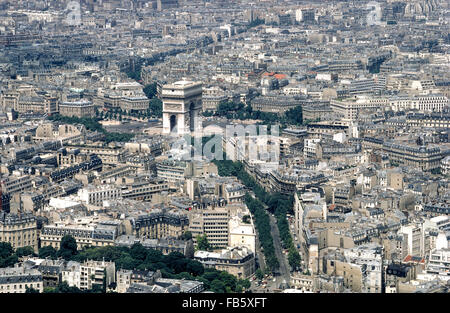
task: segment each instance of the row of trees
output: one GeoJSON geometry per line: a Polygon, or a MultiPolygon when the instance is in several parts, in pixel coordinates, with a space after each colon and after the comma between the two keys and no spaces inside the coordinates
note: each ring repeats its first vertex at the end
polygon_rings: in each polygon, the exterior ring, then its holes
{"type": "MultiPolygon", "coordinates": [[[[255,214],[250,207],[251,205],[256,213],[258,205],[262,209],[265,204],[270,212],[274,213],[277,219],[277,223],[284,249],[289,249],[288,259],[290,266],[294,269],[300,267],[301,258],[292,239],[292,236],[289,229],[289,224],[286,217],[288,213],[292,213],[292,209],[294,200],[293,196],[287,197],[279,193],[270,193],[266,191],[246,172],[242,163],[228,160],[219,161],[215,159],[214,163],[218,166],[218,174],[221,176],[236,176],[247,187],[253,190],[256,197],[254,200],[251,196],[246,196],[246,203],[252,213],[255,214]]],[[[269,247],[268,256],[272,254],[270,244],[266,243],[269,247]]],[[[261,243],[263,243],[259,229],[258,229],[261,243]]],[[[255,215],[255,224],[257,224],[257,218],[255,215]]],[[[274,265],[275,265],[275,261],[269,261],[274,265]]],[[[264,221],[265,217],[259,218],[264,221]]],[[[261,227],[265,230],[265,225],[261,227]]]]}
{"type": "Polygon", "coordinates": [[[276,271],[279,267],[279,262],[275,254],[275,251],[271,234],[270,217],[264,209],[264,204],[260,200],[253,198],[248,192],[245,196],[245,201],[250,211],[255,217],[255,226],[258,232],[259,238],[262,248],[263,252],[265,256],[266,266],[272,271],[276,271]]]}
{"type": "MultiPolygon", "coordinates": [[[[65,259],[79,262],[83,262],[87,260],[102,260],[115,262],[116,269],[141,270],[160,271],[164,278],[195,280],[203,282],[206,289],[216,292],[240,292],[245,288],[249,288],[250,284],[248,280],[238,279],[232,275],[226,272],[208,268],[205,269],[200,262],[187,258],[182,253],[174,252],[164,256],[160,251],[152,249],[147,249],[138,242],[129,248],[125,247],[108,246],[102,247],[86,247],[79,251],[77,249],[76,242],[74,238],[70,236],[66,236],[62,238],[60,250],[56,251],[53,247],[48,246],[44,247],[39,250],[39,257],[43,258],[48,257],[54,259],[61,257],[65,259]]],[[[190,238],[189,234],[185,234],[186,238],[190,238]]]]}
{"type": "Polygon", "coordinates": [[[208,111],[203,113],[204,116],[223,116],[229,119],[233,119],[246,120],[250,119],[257,120],[262,120],[266,124],[271,124],[278,123],[282,125],[282,128],[284,128],[288,125],[302,125],[303,121],[302,114],[302,107],[300,106],[295,107],[286,111],[284,115],[280,115],[275,113],[265,112],[255,110],[254,111],[250,105],[245,106],[243,103],[225,102],[220,104],[215,112],[208,111]]]}
{"type": "Polygon", "coordinates": [[[258,236],[265,258],[267,267],[272,271],[274,271],[279,268],[279,263],[276,257],[273,243],[273,239],[271,236],[271,230],[269,217],[264,208],[264,204],[259,199],[259,195],[263,195],[264,191],[244,169],[242,163],[229,160],[214,160],[214,162],[218,168],[218,174],[221,176],[236,176],[244,185],[253,190],[257,198],[257,200],[248,194],[246,194],[245,199],[246,204],[252,214],[253,214],[255,226],[258,232],[258,236]]]}
{"type": "Polygon", "coordinates": [[[110,132],[106,131],[103,127],[99,122],[102,118],[86,117],[81,118],[73,117],[63,116],[59,114],[55,114],[48,117],[49,120],[68,124],[81,124],[85,126],[87,130],[100,132],[105,135],[105,142],[108,143],[115,141],[120,142],[127,142],[133,138],[135,134],[128,133],[124,133],[110,132]]]}

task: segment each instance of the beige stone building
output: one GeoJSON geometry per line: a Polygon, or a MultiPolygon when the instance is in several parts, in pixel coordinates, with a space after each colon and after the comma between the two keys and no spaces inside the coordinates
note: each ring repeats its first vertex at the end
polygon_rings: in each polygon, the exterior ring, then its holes
{"type": "Polygon", "coordinates": [[[4,268],[0,269],[0,294],[5,293],[25,293],[28,288],[32,288],[42,293],[43,291],[43,278],[41,272],[35,269],[27,269],[23,267],[13,267],[11,268],[4,268]]]}
{"type": "Polygon", "coordinates": [[[14,249],[30,246],[37,252],[38,248],[37,219],[31,214],[26,213],[18,214],[13,214],[2,212],[0,210],[0,242],[9,242],[14,249]]]}
{"type": "Polygon", "coordinates": [[[229,225],[230,213],[228,207],[216,207],[216,208],[196,210],[190,211],[189,224],[189,230],[191,231],[195,244],[197,236],[205,234],[211,246],[223,248],[227,247],[229,239],[229,225]]]}
{"type": "Polygon", "coordinates": [[[62,102],[59,106],[59,114],[65,116],[72,117],[76,117],[80,118],[85,117],[91,117],[95,116],[95,108],[94,104],[90,101],[77,101],[73,102],[62,102]]]}
{"type": "Polygon", "coordinates": [[[249,277],[255,273],[255,260],[254,253],[244,247],[235,247],[233,248],[224,249],[219,252],[196,251],[194,255],[194,259],[200,262],[205,266],[214,268],[220,271],[225,271],[235,276],[240,279],[244,279],[249,277]]]}
{"type": "Polygon", "coordinates": [[[118,231],[120,222],[109,221],[111,222],[103,222],[97,223],[91,222],[69,223],[58,222],[54,224],[46,225],[42,228],[40,236],[41,246],[51,246],[59,251],[61,240],[65,235],[71,235],[76,240],[78,249],[81,249],[86,246],[103,246],[114,245],[114,242],[118,235],[118,231]]]}
{"type": "Polygon", "coordinates": [[[177,238],[184,234],[184,232],[188,230],[189,226],[189,222],[187,214],[177,209],[172,210],[166,209],[155,209],[149,213],[136,216],[125,220],[124,222],[125,233],[141,238],[157,239],[169,237],[173,237],[177,238]]]}

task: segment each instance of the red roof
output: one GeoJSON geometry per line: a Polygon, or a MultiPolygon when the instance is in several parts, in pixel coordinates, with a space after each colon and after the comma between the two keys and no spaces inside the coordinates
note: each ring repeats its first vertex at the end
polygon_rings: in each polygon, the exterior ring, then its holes
{"type": "Polygon", "coordinates": [[[419,257],[415,256],[407,255],[403,261],[403,262],[408,263],[410,262],[415,263],[425,263],[425,262],[424,258],[419,257]]]}
{"type": "Polygon", "coordinates": [[[284,74],[276,74],[273,76],[277,79],[285,79],[286,77],[286,75],[284,74]]]}

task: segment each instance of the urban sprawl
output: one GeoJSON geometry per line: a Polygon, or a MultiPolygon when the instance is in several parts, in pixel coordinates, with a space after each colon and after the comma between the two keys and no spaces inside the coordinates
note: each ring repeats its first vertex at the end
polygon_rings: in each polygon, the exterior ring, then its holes
{"type": "Polygon", "coordinates": [[[279,0],[0,0],[0,293],[446,293],[450,291],[450,37],[449,33],[450,3],[444,0],[311,1],[279,0]]]}

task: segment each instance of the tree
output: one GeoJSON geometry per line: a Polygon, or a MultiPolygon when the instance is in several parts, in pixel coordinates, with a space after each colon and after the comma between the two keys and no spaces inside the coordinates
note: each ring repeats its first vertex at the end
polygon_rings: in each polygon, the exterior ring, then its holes
{"type": "Polygon", "coordinates": [[[66,260],[70,260],[71,258],[77,254],[77,245],[76,241],[73,237],[69,235],[65,235],[61,240],[60,248],[57,254],[58,257],[62,257],[66,260]]]}
{"type": "Polygon", "coordinates": [[[26,287],[26,289],[25,293],[39,293],[39,291],[31,287],[26,287]]]}
{"type": "Polygon", "coordinates": [[[83,291],[78,288],[74,286],[70,287],[66,281],[62,281],[64,282],[59,283],[54,292],[59,293],[82,293],[83,291]]]}
{"type": "Polygon", "coordinates": [[[162,261],[163,257],[162,253],[159,250],[149,249],[145,262],[148,263],[157,263],[162,261]]]}
{"type": "Polygon", "coordinates": [[[211,247],[209,243],[206,235],[198,235],[197,238],[197,249],[199,250],[208,251],[212,248],[211,247]]]}
{"type": "Polygon", "coordinates": [[[143,245],[139,243],[136,243],[131,247],[130,252],[131,256],[135,259],[140,260],[142,261],[146,259],[147,255],[147,251],[145,247],[141,246],[143,245]]]}
{"type": "Polygon", "coordinates": [[[300,267],[301,258],[299,253],[298,252],[295,248],[296,247],[292,247],[289,249],[288,260],[290,265],[294,270],[300,267]]]}
{"type": "Polygon", "coordinates": [[[157,86],[156,82],[154,82],[150,84],[145,86],[143,90],[143,91],[147,97],[147,98],[151,99],[154,98],[157,92],[157,86]]]}
{"type": "Polygon", "coordinates": [[[217,293],[224,293],[226,292],[226,288],[225,284],[221,281],[217,279],[214,279],[211,283],[210,289],[214,292],[217,293]]]}
{"type": "Polygon", "coordinates": [[[251,284],[249,280],[247,279],[239,279],[238,281],[238,285],[242,286],[243,288],[248,289],[251,287],[251,284]]]}
{"type": "Polygon", "coordinates": [[[137,267],[139,263],[139,261],[137,261],[127,254],[127,255],[124,256],[120,258],[116,261],[116,268],[121,268],[131,270],[137,267]]]}
{"type": "Polygon", "coordinates": [[[220,272],[214,269],[208,269],[210,268],[206,269],[202,277],[209,281],[212,281],[219,278],[219,276],[220,272]]]}
{"type": "Polygon", "coordinates": [[[181,237],[182,240],[191,240],[192,238],[192,233],[190,231],[186,231],[181,237]]]}
{"type": "Polygon", "coordinates": [[[199,276],[203,274],[204,273],[204,269],[203,265],[199,262],[194,260],[190,260],[187,265],[186,268],[187,271],[191,274],[195,276],[199,276]]]}
{"type": "Polygon", "coordinates": [[[4,259],[12,255],[14,251],[10,243],[8,242],[0,242],[0,259],[4,259]]]}
{"type": "Polygon", "coordinates": [[[237,281],[236,277],[232,275],[225,271],[222,271],[219,275],[219,279],[224,283],[227,288],[228,286],[231,290],[235,290],[237,282],[237,281]]]}
{"type": "Polygon", "coordinates": [[[150,100],[149,105],[149,109],[152,115],[158,117],[156,118],[161,118],[162,116],[162,102],[161,100],[157,98],[154,98],[150,100]]]}
{"type": "Polygon", "coordinates": [[[8,267],[13,265],[18,262],[18,258],[16,254],[14,254],[14,250],[9,242],[0,242],[0,268],[4,267],[8,267]]]}
{"type": "Polygon", "coordinates": [[[17,257],[30,256],[34,256],[34,249],[32,247],[28,246],[16,249],[15,255],[16,253],[17,257]]]}

